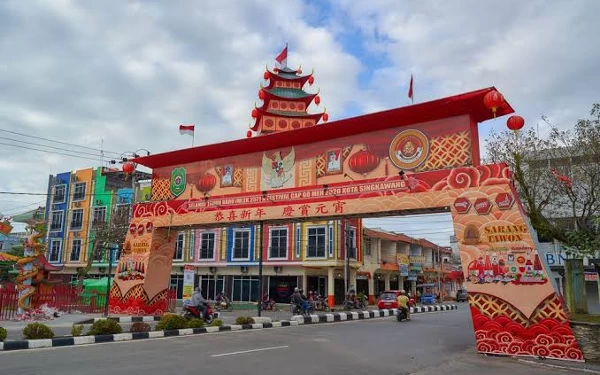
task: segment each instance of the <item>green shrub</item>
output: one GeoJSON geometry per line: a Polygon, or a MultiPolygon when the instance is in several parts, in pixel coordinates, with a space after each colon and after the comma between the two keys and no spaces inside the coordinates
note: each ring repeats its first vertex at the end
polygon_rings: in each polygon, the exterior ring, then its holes
{"type": "Polygon", "coordinates": [[[41,323],[29,323],[23,330],[23,335],[25,339],[50,339],[54,337],[54,334],[51,328],[41,323]]]}
{"type": "Polygon", "coordinates": [[[164,314],[156,326],[156,330],[165,330],[182,329],[186,328],[188,323],[186,319],[182,316],[175,314],[164,314]]]}
{"type": "Polygon", "coordinates": [[[0,327],[0,342],[5,340],[7,337],[7,330],[2,327],[0,327]]]}
{"type": "Polygon", "coordinates": [[[246,324],[254,324],[255,322],[255,320],[251,317],[247,317],[246,320],[246,324]]]}
{"type": "Polygon", "coordinates": [[[73,324],[72,327],[71,332],[72,337],[81,336],[83,332],[84,326],[79,324],[73,324]]]}
{"type": "Polygon", "coordinates": [[[203,328],[205,324],[204,320],[202,319],[195,318],[188,321],[187,326],[187,328],[203,328]]]}
{"type": "Polygon", "coordinates": [[[223,321],[220,319],[214,319],[211,324],[211,326],[215,327],[219,327],[223,326],[223,321]]]}
{"type": "Polygon", "coordinates": [[[121,325],[117,322],[113,320],[106,319],[102,319],[97,321],[92,324],[88,333],[90,335],[96,335],[117,334],[122,333],[122,329],[121,325]]]}
{"type": "Polygon", "coordinates": [[[151,327],[148,323],[142,322],[135,322],[131,325],[129,333],[143,332],[147,332],[151,331],[151,327]]]}
{"type": "Polygon", "coordinates": [[[235,321],[237,325],[241,325],[248,324],[248,318],[243,316],[241,316],[235,319],[237,320],[235,321]]]}

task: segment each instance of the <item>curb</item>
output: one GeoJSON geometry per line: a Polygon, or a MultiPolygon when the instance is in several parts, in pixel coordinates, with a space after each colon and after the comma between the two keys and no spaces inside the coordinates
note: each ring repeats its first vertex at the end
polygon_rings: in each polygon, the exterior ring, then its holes
{"type": "MultiPolygon", "coordinates": [[[[161,316],[129,316],[125,317],[118,317],[96,318],[84,320],[74,324],[88,325],[101,320],[110,320],[115,321],[119,323],[123,323],[146,322],[151,322],[160,321],[161,316]]],[[[220,312],[214,312],[213,315],[214,318],[220,318],[220,312]]]]}
{"type": "MultiPolygon", "coordinates": [[[[158,331],[114,334],[92,336],[64,337],[49,339],[11,341],[0,342],[0,351],[9,351],[81,345],[112,342],[139,340],[153,338],[184,336],[228,331],[249,330],[254,330],[324,323],[370,319],[393,316],[397,310],[393,309],[340,313],[329,313],[320,315],[300,316],[295,316],[289,321],[240,325],[227,325],[219,327],[194,328],[158,331]]],[[[424,308],[411,308],[411,313],[439,312],[444,311],[457,310],[457,305],[437,305],[424,308]]],[[[151,317],[115,317],[111,319],[121,322],[148,321],[153,321],[159,317],[149,316],[151,317]]],[[[102,318],[94,318],[87,321],[92,322],[102,318]]]]}

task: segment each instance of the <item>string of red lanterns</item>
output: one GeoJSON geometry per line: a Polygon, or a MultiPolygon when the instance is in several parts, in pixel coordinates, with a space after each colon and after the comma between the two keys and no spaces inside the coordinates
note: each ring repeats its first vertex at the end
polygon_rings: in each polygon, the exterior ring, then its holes
{"type": "Polygon", "coordinates": [[[524,118],[518,115],[514,115],[509,117],[507,121],[507,125],[508,129],[515,131],[517,131],[523,128],[525,123],[524,118]]]}

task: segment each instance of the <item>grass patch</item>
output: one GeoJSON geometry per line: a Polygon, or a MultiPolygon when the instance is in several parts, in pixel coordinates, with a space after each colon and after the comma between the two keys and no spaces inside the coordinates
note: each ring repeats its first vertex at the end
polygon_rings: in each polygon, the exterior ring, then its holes
{"type": "Polygon", "coordinates": [[[587,314],[583,314],[573,313],[571,317],[571,321],[581,322],[596,323],[600,323],[600,315],[587,314]]]}

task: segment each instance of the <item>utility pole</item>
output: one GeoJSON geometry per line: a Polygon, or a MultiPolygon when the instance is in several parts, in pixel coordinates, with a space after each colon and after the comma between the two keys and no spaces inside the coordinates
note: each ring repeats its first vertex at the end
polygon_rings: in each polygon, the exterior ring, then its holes
{"type": "Polygon", "coordinates": [[[438,245],[437,250],[438,270],[438,291],[440,298],[440,303],[442,298],[441,282],[442,264],[440,254],[440,249],[438,245]]]}
{"type": "Polygon", "coordinates": [[[350,239],[350,231],[346,219],[342,219],[344,220],[345,248],[345,285],[346,293],[348,293],[350,286],[350,250],[351,246],[350,239]]]}
{"type": "Polygon", "coordinates": [[[105,297],[104,316],[108,318],[109,312],[109,297],[110,293],[111,277],[113,261],[113,254],[114,246],[115,245],[111,244],[110,245],[107,249],[105,246],[105,250],[108,250],[108,272],[107,289],[105,297]]]}
{"type": "Polygon", "coordinates": [[[259,299],[257,309],[258,317],[261,317],[262,306],[263,294],[263,253],[264,249],[263,230],[263,226],[264,222],[260,220],[259,229],[260,234],[259,253],[259,299]]]}

